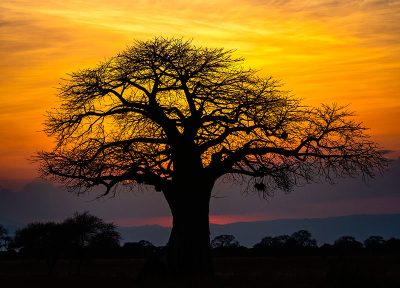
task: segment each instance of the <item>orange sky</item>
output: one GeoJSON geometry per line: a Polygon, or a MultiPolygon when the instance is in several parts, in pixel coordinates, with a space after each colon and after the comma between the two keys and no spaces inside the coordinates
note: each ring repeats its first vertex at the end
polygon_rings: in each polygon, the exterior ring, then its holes
{"type": "Polygon", "coordinates": [[[60,78],[75,70],[93,65],[123,49],[135,39],[147,39],[157,36],[190,38],[198,45],[237,49],[237,55],[246,57],[246,65],[262,70],[262,74],[271,75],[283,81],[286,88],[309,104],[330,103],[350,104],[370,131],[371,136],[386,149],[395,151],[390,157],[400,156],[400,26],[397,19],[400,14],[400,1],[334,1],[224,0],[220,1],[94,0],[70,0],[66,1],[50,0],[0,0],[0,134],[0,180],[30,179],[36,176],[36,168],[27,159],[37,151],[51,147],[51,141],[41,132],[45,111],[57,105],[56,88],[60,78]]]}

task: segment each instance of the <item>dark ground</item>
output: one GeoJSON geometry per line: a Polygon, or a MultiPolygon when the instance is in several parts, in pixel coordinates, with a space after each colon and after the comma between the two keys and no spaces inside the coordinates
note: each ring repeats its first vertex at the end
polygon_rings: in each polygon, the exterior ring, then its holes
{"type": "Polygon", "coordinates": [[[76,266],[67,261],[61,261],[56,266],[53,276],[48,276],[46,262],[34,260],[0,260],[0,287],[87,287],[122,287],[142,287],[146,288],[159,287],[167,288],[172,287],[251,288],[271,287],[275,288],[338,287],[373,287],[396,288],[400,287],[400,257],[382,256],[365,256],[343,257],[303,256],[301,257],[227,257],[214,259],[215,277],[209,280],[195,281],[184,280],[180,281],[164,280],[153,278],[145,280],[138,280],[138,275],[146,261],[142,259],[99,259],[83,265],[80,276],[76,274],[76,266]]]}

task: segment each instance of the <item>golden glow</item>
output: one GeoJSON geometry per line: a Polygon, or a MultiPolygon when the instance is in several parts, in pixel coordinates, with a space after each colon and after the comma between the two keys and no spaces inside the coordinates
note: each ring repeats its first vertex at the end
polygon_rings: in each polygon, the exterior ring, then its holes
{"type": "Polygon", "coordinates": [[[397,21],[400,10],[400,1],[326,1],[322,0],[306,1],[228,0],[217,1],[105,0],[88,1],[78,0],[63,1],[47,0],[1,0],[0,5],[0,134],[0,179],[30,178],[35,176],[35,167],[26,160],[38,150],[49,148],[52,142],[40,132],[46,110],[57,105],[56,91],[57,83],[65,74],[97,63],[123,49],[135,39],[148,39],[156,36],[192,38],[197,45],[237,49],[237,55],[246,57],[246,65],[262,70],[262,74],[271,75],[283,80],[285,87],[309,104],[329,103],[350,104],[370,130],[371,134],[385,149],[400,151],[400,94],[400,26],[397,21]]]}

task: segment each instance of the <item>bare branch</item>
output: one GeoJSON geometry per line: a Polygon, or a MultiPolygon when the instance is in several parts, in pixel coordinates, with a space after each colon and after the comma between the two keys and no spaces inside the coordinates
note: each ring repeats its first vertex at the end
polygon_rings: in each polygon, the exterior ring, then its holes
{"type": "Polygon", "coordinates": [[[56,139],[54,151],[38,153],[42,175],[61,181],[73,190],[86,191],[97,185],[106,186],[106,194],[121,184],[132,185],[143,184],[155,186],[173,198],[173,189],[194,181],[213,183],[220,177],[227,174],[243,176],[267,197],[275,189],[290,191],[294,186],[321,179],[331,182],[338,177],[361,175],[368,178],[385,169],[386,162],[377,145],[370,140],[363,125],[353,120],[353,112],[334,104],[313,108],[305,106],[288,92],[283,90],[278,80],[257,76],[257,71],[242,68],[243,58],[234,58],[233,51],[216,48],[195,47],[191,42],[180,39],[166,39],[161,37],[148,41],[137,41],[130,47],[94,68],[81,70],[72,74],[60,84],[61,107],[49,113],[45,125],[45,132],[56,139]]]}

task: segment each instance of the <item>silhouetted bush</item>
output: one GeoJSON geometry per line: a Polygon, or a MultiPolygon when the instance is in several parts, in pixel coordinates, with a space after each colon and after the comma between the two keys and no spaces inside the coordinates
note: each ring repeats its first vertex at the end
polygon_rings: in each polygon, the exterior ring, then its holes
{"type": "Polygon", "coordinates": [[[291,235],[289,240],[288,241],[294,245],[294,247],[298,249],[305,248],[316,248],[317,244],[316,240],[312,238],[312,234],[309,231],[305,230],[299,230],[291,235]]]}
{"type": "Polygon", "coordinates": [[[264,255],[281,255],[287,253],[287,244],[290,237],[289,235],[281,235],[279,236],[273,237],[269,236],[265,237],[258,243],[253,246],[255,254],[264,255]]]}
{"type": "Polygon", "coordinates": [[[239,243],[233,235],[218,235],[220,236],[216,236],[211,242],[211,247],[215,249],[215,248],[219,248],[238,247],[239,245],[239,243]]]}
{"type": "Polygon", "coordinates": [[[11,247],[19,252],[22,257],[39,259],[45,259],[47,263],[49,273],[51,274],[57,261],[60,257],[65,244],[64,241],[64,234],[60,225],[52,222],[43,223],[37,222],[28,224],[25,228],[17,230],[14,238],[11,244],[11,247]]]}
{"type": "Polygon", "coordinates": [[[68,218],[61,223],[48,222],[44,223],[37,222],[29,224],[25,227],[16,231],[15,236],[10,245],[11,248],[17,251],[20,256],[26,258],[45,259],[48,266],[49,273],[51,273],[58,259],[63,258],[73,259],[77,261],[77,271],[79,272],[82,263],[85,258],[87,260],[93,257],[111,257],[117,255],[119,248],[119,242],[120,236],[116,229],[116,225],[106,223],[101,219],[86,212],[81,214],[77,213],[72,217],[68,218]]]}
{"type": "Polygon", "coordinates": [[[364,240],[364,246],[368,253],[377,254],[383,253],[385,249],[385,246],[386,242],[383,237],[379,236],[371,236],[364,240]]]}
{"type": "Polygon", "coordinates": [[[341,237],[335,241],[333,246],[336,253],[345,254],[349,255],[358,254],[362,251],[363,245],[361,242],[357,241],[354,237],[350,236],[343,236],[341,237]]]}
{"type": "Polygon", "coordinates": [[[158,249],[151,242],[144,240],[142,240],[138,242],[130,242],[124,243],[124,244],[121,249],[122,250],[122,254],[124,257],[135,258],[148,258],[150,257],[156,253],[158,249]]]}
{"type": "Polygon", "coordinates": [[[219,235],[214,238],[211,242],[212,252],[214,256],[244,256],[248,254],[248,248],[247,248],[243,246],[239,245],[239,243],[233,235],[219,235]]]}
{"type": "Polygon", "coordinates": [[[316,240],[312,238],[311,233],[305,230],[300,230],[290,235],[282,235],[274,237],[269,236],[265,237],[258,243],[253,246],[255,253],[263,255],[294,255],[305,254],[310,253],[316,251],[317,247],[316,240]]]}
{"type": "Polygon", "coordinates": [[[116,226],[111,223],[106,223],[101,219],[96,216],[91,215],[87,212],[82,213],[75,213],[72,217],[68,218],[61,224],[65,237],[64,241],[66,254],[68,258],[76,260],[77,273],[79,274],[81,266],[84,261],[89,262],[93,257],[100,256],[102,257],[116,254],[119,244],[120,235],[116,230],[116,226]]]}

